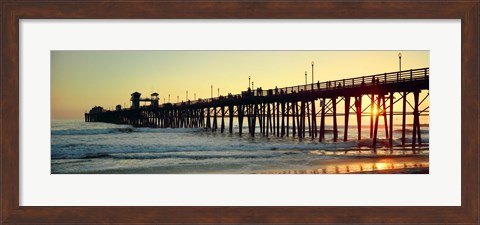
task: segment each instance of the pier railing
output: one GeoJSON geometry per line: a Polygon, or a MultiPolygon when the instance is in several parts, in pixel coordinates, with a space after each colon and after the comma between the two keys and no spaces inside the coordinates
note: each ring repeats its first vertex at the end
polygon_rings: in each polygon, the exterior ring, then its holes
{"type": "Polygon", "coordinates": [[[366,76],[329,81],[312,83],[301,85],[286,87],[269,89],[265,90],[258,88],[254,90],[250,90],[244,91],[240,94],[230,94],[226,96],[222,96],[211,98],[194,100],[183,102],[160,104],[159,107],[189,105],[200,103],[206,103],[225,100],[228,99],[238,99],[248,97],[283,95],[293,94],[316,91],[326,91],[338,89],[344,89],[360,87],[365,87],[379,85],[391,84],[423,80],[428,80],[429,76],[429,68],[421,68],[417,69],[413,69],[366,76]]]}

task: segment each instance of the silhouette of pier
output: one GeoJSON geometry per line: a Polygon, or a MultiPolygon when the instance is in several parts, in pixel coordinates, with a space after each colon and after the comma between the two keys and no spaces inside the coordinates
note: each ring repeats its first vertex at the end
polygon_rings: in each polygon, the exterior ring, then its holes
{"type": "Polygon", "coordinates": [[[260,89],[244,91],[240,94],[175,103],[159,104],[159,93],[154,93],[148,98],[141,98],[141,94],[136,92],[131,95],[131,107],[123,110],[119,104],[115,110],[106,110],[98,106],[91,109],[85,116],[85,122],[102,122],[120,124],[128,124],[139,127],[172,128],[202,128],[214,132],[225,132],[234,133],[234,119],[238,120],[238,134],[248,133],[252,136],[258,135],[283,137],[288,136],[317,139],[320,143],[325,141],[325,126],[327,117],[331,117],[333,128],[333,142],[339,141],[339,136],[337,120],[344,118],[343,141],[348,141],[349,123],[350,114],[356,118],[358,140],[362,139],[362,117],[370,117],[369,131],[373,149],[377,148],[379,120],[383,116],[383,126],[385,130],[385,137],[388,141],[388,146],[393,147],[393,136],[394,116],[401,116],[402,135],[401,139],[403,147],[411,147],[414,152],[422,143],[420,128],[420,116],[429,114],[429,107],[420,110],[419,106],[428,98],[429,80],[429,68],[415,69],[323,82],[264,90],[260,89]],[[407,116],[413,117],[411,144],[406,143],[406,120],[407,116]],[[337,105],[342,102],[344,106],[343,113],[338,113],[337,105]],[[393,111],[395,104],[401,104],[402,110],[398,112],[393,111]],[[427,90],[427,94],[421,101],[420,94],[422,90],[427,90]],[[407,100],[408,95],[413,95],[413,103],[407,100]],[[140,107],[140,102],[151,103],[140,107]],[[224,124],[228,118],[228,125],[224,124]]]}

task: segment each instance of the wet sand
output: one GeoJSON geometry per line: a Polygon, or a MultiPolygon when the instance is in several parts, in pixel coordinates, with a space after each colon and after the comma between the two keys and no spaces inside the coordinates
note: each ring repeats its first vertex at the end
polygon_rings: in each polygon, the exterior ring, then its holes
{"type": "Polygon", "coordinates": [[[388,169],[380,170],[368,171],[353,173],[356,174],[429,174],[429,168],[427,167],[419,167],[417,168],[413,168],[393,169],[388,169]]]}
{"type": "Polygon", "coordinates": [[[310,163],[311,169],[293,170],[276,170],[259,172],[262,174],[429,174],[429,159],[428,155],[392,155],[390,156],[384,155],[382,156],[373,156],[357,157],[353,158],[347,157],[343,159],[325,160],[315,160],[310,163]]]}

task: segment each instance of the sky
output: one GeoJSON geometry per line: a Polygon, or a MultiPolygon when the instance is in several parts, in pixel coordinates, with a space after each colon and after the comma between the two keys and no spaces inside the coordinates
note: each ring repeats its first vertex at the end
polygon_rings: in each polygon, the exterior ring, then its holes
{"type": "MultiPolygon", "coordinates": [[[[136,91],[141,93],[144,98],[155,92],[159,93],[160,102],[168,101],[169,94],[171,102],[183,101],[188,97],[192,101],[195,94],[197,98],[210,98],[212,84],[214,88],[214,98],[218,95],[238,94],[248,88],[250,76],[255,88],[260,87],[264,90],[279,87],[295,86],[305,83],[305,70],[309,84],[312,80],[312,60],[314,64],[314,81],[325,81],[398,71],[399,65],[398,51],[51,51],[51,99],[52,119],[83,119],[85,113],[95,106],[101,106],[107,109],[112,109],[119,104],[123,107],[130,107],[130,94],[136,91]]],[[[429,51],[401,51],[402,57],[401,64],[402,70],[429,67],[429,51]]]]}

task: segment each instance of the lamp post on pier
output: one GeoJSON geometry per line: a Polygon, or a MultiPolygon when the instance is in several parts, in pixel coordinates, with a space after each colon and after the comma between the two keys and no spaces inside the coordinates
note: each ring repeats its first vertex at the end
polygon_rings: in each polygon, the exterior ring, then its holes
{"type": "Polygon", "coordinates": [[[401,61],[402,53],[398,53],[399,61],[399,71],[401,71],[401,61]]]}
{"type": "Polygon", "coordinates": [[[170,104],[171,103],[170,98],[170,94],[168,94],[168,99],[170,104]]]}
{"type": "Polygon", "coordinates": [[[305,85],[307,85],[307,71],[305,71],[305,85]]]}
{"type": "Polygon", "coordinates": [[[220,89],[218,87],[217,90],[217,97],[221,96],[220,95],[219,93],[220,89]]]}
{"type": "Polygon", "coordinates": [[[188,89],[186,92],[186,101],[188,101],[188,89]]]}
{"type": "Polygon", "coordinates": [[[211,85],[211,98],[213,98],[213,85],[211,85]]]}
{"type": "Polygon", "coordinates": [[[254,88],[254,82],[252,80],[252,92],[254,88]]]}
{"type": "Polygon", "coordinates": [[[314,82],[314,61],[311,61],[312,71],[312,85],[314,82]]]}
{"type": "Polygon", "coordinates": [[[250,85],[251,79],[250,75],[249,77],[249,89],[251,86],[250,85]]]}

